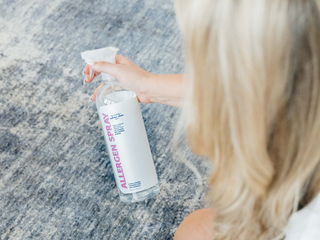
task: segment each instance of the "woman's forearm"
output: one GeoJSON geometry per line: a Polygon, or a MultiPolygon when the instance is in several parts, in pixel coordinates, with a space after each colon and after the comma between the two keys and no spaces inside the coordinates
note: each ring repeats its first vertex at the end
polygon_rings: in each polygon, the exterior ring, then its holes
{"type": "Polygon", "coordinates": [[[148,96],[151,103],[160,103],[175,106],[181,107],[183,104],[185,92],[185,84],[183,78],[183,74],[167,74],[163,75],[153,75],[153,78],[151,82],[150,81],[150,86],[148,96]]]}

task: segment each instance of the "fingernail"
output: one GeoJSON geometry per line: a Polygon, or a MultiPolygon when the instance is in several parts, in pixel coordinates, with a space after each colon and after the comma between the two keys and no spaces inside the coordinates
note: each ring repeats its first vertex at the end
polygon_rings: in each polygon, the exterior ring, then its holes
{"type": "Polygon", "coordinates": [[[93,95],[89,98],[89,102],[93,102],[92,98],[93,96],[93,95]]]}
{"type": "Polygon", "coordinates": [[[85,75],[86,75],[83,70],[82,74],[85,75]]]}
{"type": "Polygon", "coordinates": [[[90,65],[94,65],[94,61],[90,59],[86,59],[85,62],[90,65]]]}
{"type": "Polygon", "coordinates": [[[89,79],[91,79],[94,73],[94,69],[93,71],[90,67],[90,70],[89,79]]]}
{"type": "Polygon", "coordinates": [[[85,78],[83,82],[83,84],[87,84],[87,82],[85,80],[87,79],[85,78]]]}

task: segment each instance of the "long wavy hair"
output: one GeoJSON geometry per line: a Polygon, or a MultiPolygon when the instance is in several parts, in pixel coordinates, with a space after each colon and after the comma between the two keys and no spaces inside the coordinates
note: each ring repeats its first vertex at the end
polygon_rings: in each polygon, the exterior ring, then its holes
{"type": "Polygon", "coordinates": [[[175,0],[178,19],[185,40],[186,54],[186,80],[188,88],[183,117],[190,146],[196,154],[205,156],[214,162],[212,174],[208,181],[211,197],[215,211],[215,229],[218,233],[216,239],[260,239],[266,240],[283,237],[283,229],[286,225],[291,214],[303,205],[311,201],[320,192],[320,25],[319,2],[314,0],[175,0]]]}

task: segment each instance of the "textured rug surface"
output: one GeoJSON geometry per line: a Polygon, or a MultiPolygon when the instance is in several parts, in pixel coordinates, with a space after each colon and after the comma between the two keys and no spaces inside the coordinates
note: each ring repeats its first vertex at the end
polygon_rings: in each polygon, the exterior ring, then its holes
{"type": "Polygon", "coordinates": [[[185,161],[174,154],[170,143],[179,117],[180,109],[160,104],[140,104],[161,188],[160,194],[153,198],[143,202],[128,204],[120,202],[95,105],[88,100],[100,80],[84,85],[82,72],[84,64],[79,55],[82,51],[111,46],[120,48],[119,54],[124,55],[141,67],[156,74],[175,73],[183,72],[182,42],[172,2],[164,0],[119,0],[115,1],[105,0],[88,1],[80,0],[0,0],[0,239],[172,239],[177,226],[191,212],[203,207],[205,203],[206,179],[210,171],[209,163],[191,154],[187,146],[181,148],[185,161]]]}

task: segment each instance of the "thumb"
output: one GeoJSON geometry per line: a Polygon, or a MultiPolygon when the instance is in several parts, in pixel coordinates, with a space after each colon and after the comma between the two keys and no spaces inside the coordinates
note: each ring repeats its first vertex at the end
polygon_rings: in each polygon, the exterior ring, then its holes
{"type": "Polygon", "coordinates": [[[107,73],[116,77],[118,72],[118,68],[117,64],[115,64],[107,62],[102,61],[96,62],[95,62],[91,60],[87,59],[86,62],[92,70],[97,71],[95,72],[100,72],[107,73]]]}

